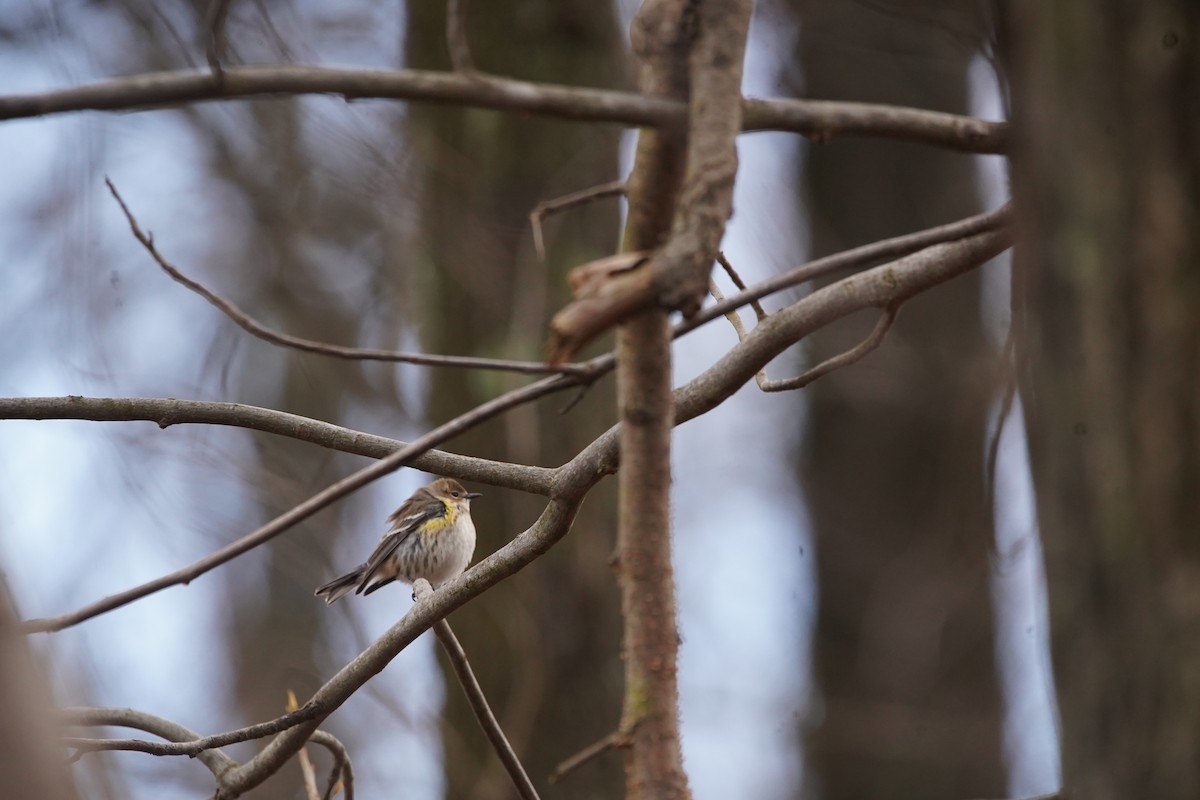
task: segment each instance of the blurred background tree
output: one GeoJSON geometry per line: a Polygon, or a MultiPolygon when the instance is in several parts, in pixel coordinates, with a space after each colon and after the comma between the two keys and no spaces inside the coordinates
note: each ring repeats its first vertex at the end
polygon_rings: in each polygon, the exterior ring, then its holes
{"type": "Polygon", "coordinates": [[[1200,794],[1200,652],[1195,643],[1200,624],[1200,347],[1200,133],[1200,9],[1193,3],[1127,0],[1105,6],[1062,0],[1048,14],[1039,2],[1011,2],[1006,20],[1019,147],[1012,163],[1021,234],[1014,297],[1022,332],[1020,359],[1023,395],[1029,407],[1030,447],[1045,545],[1054,661],[1061,716],[1064,782],[1074,796],[1105,800],[1130,797],[1189,798],[1200,794]]]}
{"type": "MultiPolygon", "coordinates": [[[[518,358],[540,355],[545,319],[565,301],[565,270],[616,248],[620,213],[608,200],[551,221],[547,263],[534,259],[527,218],[536,202],[618,177],[619,130],[480,110],[293,97],[191,106],[148,114],[57,117],[0,126],[6,169],[5,265],[0,305],[3,394],[174,395],[245,401],[400,437],[446,419],[518,382],[512,375],[341,363],[280,350],[250,339],[153,270],[99,188],[109,172],[179,263],[277,329],[342,344],[518,358]]],[[[1049,569],[1067,784],[1089,799],[1195,797],[1200,790],[1195,656],[1200,394],[1198,192],[1197,11],[1169,0],[1010,2],[1005,6],[1020,153],[1014,164],[1024,249],[1015,287],[1020,372],[1049,569]]],[[[768,401],[802,410],[765,437],[806,417],[806,441],[794,458],[814,533],[820,596],[814,647],[820,702],[786,708],[804,730],[806,773],[782,771],[763,796],[964,798],[1007,794],[995,630],[1010,609],[994,603],[989,560],[995,542],[984,457],[1002,357],[980,319],[987,295],[972,275],[913,301],[878,353],[805,392],[768,401]]],[[[247,432],[4,424],[0,487],[3,557],[25,617],[74,607],[204,554],[353,469],[360,460],[247,432]]],[[[214,576],[34,644],[66,702],[132,704],[146,692],[183,723],[208,731],[277,716],[289,688],[303,697],[407,607],[403,590],[324,610],[311,588],[362,558],[389,512],[422,478],[406,474],[324,514],[214,576]]],[[[611,576],[613,487],[597,487],[570,537],[537,564],[452,617],[506,728],[539,783],[559,760],[613,730],[620,707],[619,624],[611,576]]],[[[797,46],[780,55],[785,94],[966,112],[990,31],[982,3],[797,0],[772,7],[799,28],[797,46]]],[[[813,256],[965,216],[981,206],[970,157],[889,142],[837,141],[809,147],[796,171],[813,256]]],[[[510,790],[452,684],[443,709],[419,653],[407,653],[330,723],[358,758],[362,786],[430,796],[501,798],[510,790]]],[[[126,2],[57,9],[10,5],[0,17],[0,72],[16,82],[4,94],[204,64],[206,2],[126,2]]],[[[442,3],[352,6],[231,4],[228,64],[295,62],[446,69],[442,3]]],[[[525,79],[586,86],[628,86],[619,12],[605,3],[473,3],[468,32],[478,68],[525,79]]],[[[453,450],[524,463],[558,465],[612,422],[610,384],[600,383],[564,418],[560,398],[512,413],[453,443],[453,450]]],[[[755,683],[802,679],[764,675],[754,655],[729,649],[702,622],[683,656],[718,664],[723,682],[698,688],[714,711],[694,727],[717,732],[729,785],[743,787],[762,744],[727,731],[728,706],[753,704],[755,683]]],[[[77,774],[88,796],[194,796],[211,785],[207,773],[131,754],[85,758],[77,774]]],[[[494,491],[476,505],[483,556],[533,519],[536,500],[494,491]]],[[[695,526],[680,553],[729,615],[745,620],[726,584],[737,569],[695,526]]],[[[696,473],[680,486],[681,512],[696,522],[721,499],[741,502],[743,486],[711,484],[696,473]]],[[[611,798],[620,792],[617,758],[608,758],[572,776],[562,795],[611,798]]],[[[712,428],[700,435],[702,471],[765,444],[712,428]]],[[[859,342],[874,319],[847,320],[805,346],[809,362],[859,342]]],[[[804,587],[789,587],[792,601],[756,614],[770,626],[798,625],[804,587]]],[[[296,797],[299,772],[286,769],[254,796],[296,797]]],[[[722,540],[748,535],[714,516],[722,540]]],[[[697,797],[720,795],[716,781],[696,785],[697,797]]],[[[1027,732],[1051,748],[1053,730],[1027,732]]],[[[712,769],[701,751],[688,769],[712,769]]]]}
{"type": "MultiPolygon", "coordinates": [[[[619,214],[614,200],[598,201],[547,221],[547,261],[540,264],[532,248],[529,215],[539,202],[617,179],[620,129],[423,104],[409,109],[405,131],[415,192],[415,221],[405,248],[413,265],[413,311],[424,351],[528,359],[541,357],[548,318],[570,298],[565,275],[571,267],[614,253],[619,241],[619,214]]],[[[620,625],[615,587],[607,563],[615,542],[615,485],[607,483],[595,489],[575,523],[573,534],[518,580],[499,585],[486,599],[457,611],[451,619],[471,657],[489,666],[480,677],[507,733],[532,775],[548,776],[557,763],[615,730],[621,701],[620,625]]],[[[476,69],[526,80],[608,88],[626,88],[626,48],[613,7],[579,0],[552,3],[520,0],[502,3],[478,2],[469,5],[467,36],[476,69]]],[[[559,396],[514,411],[457,439],[454,446],[479,457],[552,466],[565,462],[613,423],[612,382],[595,386],[566,416],[560,412],[568,401],[559,396]]],[[[507,798],[512,790],[459,691],[449,691],[446,720],[449,797],[507,798]]],[[[426,413],[431,423],[450,419],[526,379],[462,370],[431,372],[426,413]]],[[[510,493],[487,495],[474,505],[482,553],[492,552],[541,513],[541,499],[510,493]]],[[[406,64],[419,69],[448,69],[445,8],[439,3],[409,2],[405,40],[406,64]]],[[[619,761],[606,758],[571,780],[570,793],[577,797],[613,797],[621,791],[619,761]]]]}
{"type": "MultiPolygon", "coordinates": [[[[951,798],[1002,796],[1006,780],[1001,748],[1002,702],[995,666],[993,609],[987,560],[995,539],[985,493],[985,444],[989,407],[997,396],[997,349],[984,337],[981,280],[978,270],[917,299],[904,309],[881,349],[855,368],[834,373],[793,399],[808,408],[799,475],[814,530],[819,598],[814,647],[820,700],[807,741],[807,757],[822,798],[894,797],[951,798]]],[[[783,67],[791,93],[808,98],[883,103],[964,114],[970,111],[969,70],[989,34],[978,4],[929,0],[916,3],[796,0],[788,5],[800,30],[794,58],[783,67]]],[[[961,218],[981,210],[976,162],[961,154],[887,140],[845,139],[810,146],[796,171],[810,234],[811,256],[816,257],[961,218]]],[[[864,339],[876,321],[874,312],[837,324],[806,342],[806,361],[815,365],[864,339]]]]}

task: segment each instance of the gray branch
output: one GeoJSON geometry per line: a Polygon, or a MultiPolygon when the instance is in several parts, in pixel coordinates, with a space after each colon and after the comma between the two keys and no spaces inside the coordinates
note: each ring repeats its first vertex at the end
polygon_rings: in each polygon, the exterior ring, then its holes
{"type": "MultiPolygon", "coordinates": [[[[26,118],[81,111],[133,111],[232,98],[325,94],[340,96],[346,100],[383,99],[431,102],[526,113],[579,121],[619,123],[628,126],[666,127],[685,123],[688,113],[686,103],[625,92],[536,83],[484,75],[414,70],[373,70],[302,66],[227,67],[218,73],[192,70],[140,74],[36,94],[0,96],[0,120],[26,118]]],[[[870,136],[905,140],[963,152],[1004,153],[1010,148],[1008,125],[957,115],[878,104],[782,99],[744,99],[742,131],[788,130],[821,141],[840,136],[870,136]]]]}

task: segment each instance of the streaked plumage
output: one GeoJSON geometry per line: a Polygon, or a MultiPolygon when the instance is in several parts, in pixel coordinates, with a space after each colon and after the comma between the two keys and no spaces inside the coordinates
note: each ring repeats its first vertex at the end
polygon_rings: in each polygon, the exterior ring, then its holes
{"type": "Polygon", "coordinates": [[[434,587],[462,573],[470,562],[476,542],[475,528],[470,516],[470,500],[481,495],[466,491],[458,481],[448,478],[441,478],[419,489],[388,518],[389,526],[376,549],[366,561],[356,569],[318,588],[314,594],[324,596],[326,604],[331,604],[352,591],[356,594],[368,594],[396,580],[410,584],[418,578],[426,578],[434,587]]]}

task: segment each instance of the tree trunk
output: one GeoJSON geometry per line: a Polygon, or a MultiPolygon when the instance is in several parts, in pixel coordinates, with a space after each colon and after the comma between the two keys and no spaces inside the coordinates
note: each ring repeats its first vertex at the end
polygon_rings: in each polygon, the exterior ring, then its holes
{"type": "Polygon", "coordinates": [[[1081,0],[1031,1],[1009,4],[1018,152],[1013,161],[1020,228],[1014,319],[1021,323],[1022,386],[1049,585],[1053,657],[1059,695],[1064,781],[1068,796],[1091,799],[1200,797],[1200,592],[1200,225],[1200,7],[1170,0],[1128,0],[1100,5],[1081,0]]]}
{"type": "MultiPolygon", "coordinates": [[[[980,277],[973,273],[908,304],[880,350],[862,363],[824,378],[805,393],[810,412],[802,478],[814,528],[820,595],[816,634],[816,671],[823,703],[808,740],[808,759],[822,798],[961,798],[1004,795],[1005,773],[1001,756],[1001,697],[995,672],[988,558],[994,537],[986,501],[983,451],[993,358],[980,326],[980,277]]],[[[982,36],[972,5],[937,1],[892,5],[815,0],[799,3],[803,97],[880,102],[965,113],[968,105],[967,71],[982,36]]],[[[804,172],[813,257],[967,216],[979,210],[975,166],[969,157],[900,143],[846,140],[810,146],[804,172]]],[[[814,338],[806,361],[816,363],[861,342],[876,320],[864,314],[814,338]]]]}
{"type": "MultiPolygon", "coordinates": [[[[412,310],[419,324],[424,349],[430,352],[535,359],[542,357],[548,316],[567,301],[566,270],[618,249],[618,205],[610,199],[565,212],[546,221],[547,263],[539,263],[533,250],[528,216],[538,202],[616,179],[619,129],[417,104],[408,109],[406,136],[413,158],[419,213],[410,248],[414,277],[412,310]]],[[[536,785],[542,785],[557,763],[615,730],[621,705],[620,631],[616,593],[609,568],[616,526],[613,486],[600,486],[582,510],[569,537],[531,569],[490,591],[486,598],[455,613],[451,621],[504,728],[536,785]]],[[[513,3],[469,3],[467,33],[476,69],[503,75],[572,85],[613,86],[624,75],[625,57],[612,9],[580,0],[552,3],[523,0],[513,3]]],[[[562,399],[509,412],[505,418],[456,439],[453,448],[483,457],[549,465],[561,464],[612,423],[612,382],[594,386],[564,421],[562,399]]],[[[447,686],[446,746],[448,797],[502,798],[512,790],[455,685],[447,686]]],[[[528,378],[459,370],[429,371],[428,420],[443,421],[528,378]]],[[[479,535],[477,558],[492,552],[529,524],[541,507],[541,499],[487,489],[472,508],[479,535]]],[[[449,69],[445,35],[445,3],[409,2],[406,61],[413,68],[449,69]]],[[[621,790],[619,762],[614,758],[599,761],[566,778],[572,797],[613,797],[621,790]]]]}

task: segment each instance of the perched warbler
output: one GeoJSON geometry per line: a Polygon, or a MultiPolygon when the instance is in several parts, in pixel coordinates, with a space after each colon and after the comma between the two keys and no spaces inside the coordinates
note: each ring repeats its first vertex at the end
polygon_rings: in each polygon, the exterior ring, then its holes
{"type": "Polygon", "coordinates": [[[470,560],[476,544],[476,531],[470,515],[470,501],[481,494],[467,491],[455,480],[443,477],[417,490],[388,519],[389,526],[378,545],[366,562],[354,570],[316,589],[315,595],[324,596],[327,606],[353,590],[355,594],[368,594],[396,580],[411,583],[418,578],[426,578],[434,587],[464,572],[470,560]]]}

